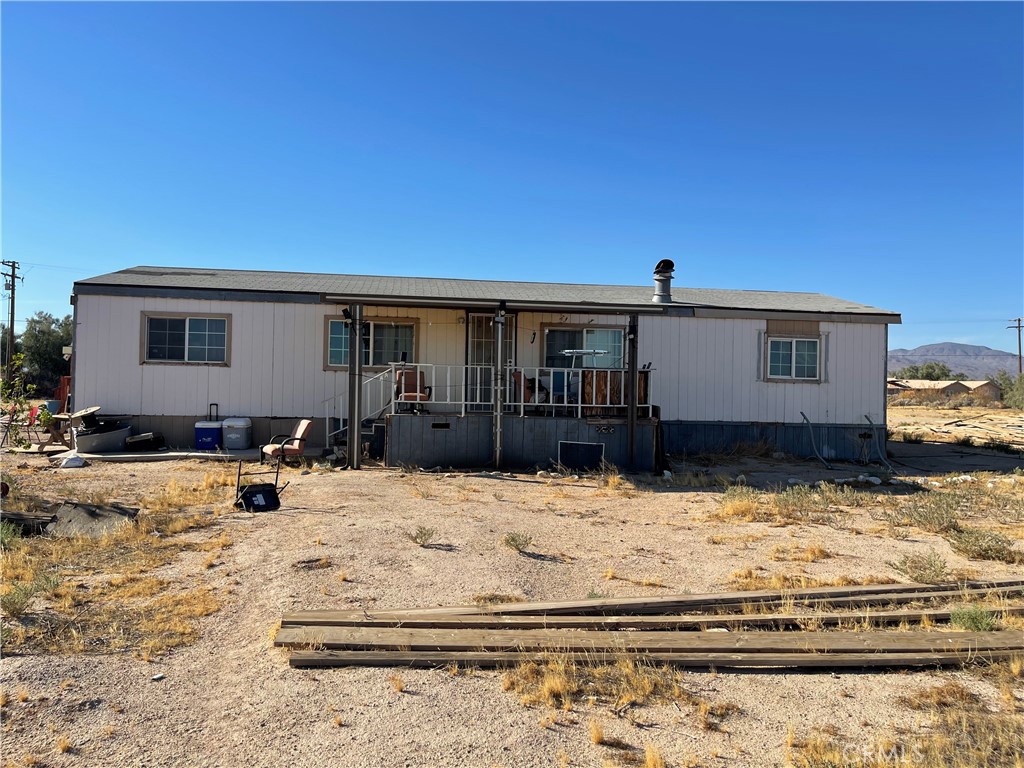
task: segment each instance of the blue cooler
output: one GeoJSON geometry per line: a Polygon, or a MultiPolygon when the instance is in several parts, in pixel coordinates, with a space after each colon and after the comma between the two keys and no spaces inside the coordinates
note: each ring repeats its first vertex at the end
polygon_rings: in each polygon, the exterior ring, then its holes
{"type": "Polygon", "coordinates": [[[222,421],[200,421],[195,423],[195,450],[211,451],[220,450],[222,443],[222,421]]]}

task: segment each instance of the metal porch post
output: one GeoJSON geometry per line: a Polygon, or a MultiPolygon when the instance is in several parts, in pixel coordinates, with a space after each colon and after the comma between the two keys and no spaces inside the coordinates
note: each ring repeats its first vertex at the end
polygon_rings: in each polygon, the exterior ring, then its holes
{"type": "Polygon", "coordinates": [[[496,367],[494,399],[494,460],[496,468],[500,468],[502,460],[502,428],[505,375],[505,367],[503,359],[504,349],[504,329],[505,315],[504,302],[501,303],[494,319],[496,326],[496,367]]]}
{"type": "Polygon", "coordinates": [[[361,374],[362,348],[362,312],[363,308],[361,304],[350,304],[349,309],[351,316],[349,324],[348,416],[347,446],[348,464],[351,469],[359,469],[361,457],[361,374]]]}
{"type": "Polygon", "coordinates": [[[638,318],[637,314],[630,314],[627,335],[628,351],[627,373],[629,384],[627,390],[627,435],[629,464],[631,469],[636,468],[636,441],[638,410],[638,390],[639,386],[638,375],[638,318]]]}

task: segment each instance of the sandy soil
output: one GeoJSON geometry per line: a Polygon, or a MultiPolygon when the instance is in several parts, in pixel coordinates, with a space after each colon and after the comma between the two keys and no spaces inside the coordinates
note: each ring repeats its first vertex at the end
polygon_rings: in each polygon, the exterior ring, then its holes
{"type": "MultiPolygon", "coordinates": [[[[387,669],[294,670],[269,638],[282,612],[305,608],[427,606],[469,602],[476,595],[494,591],[534,599],[582,598],[596,591],[612,596],[727,590],[730,572],[746,567],[824,577],[886,575],[905,580],[887,564],[905,553],[937,549],[953,568],[971,568],[987,578],[1021,574],[1007,565],[965,561],[939,536],[915,533],[903,540],[886,537],[865,507],[845,512],[841,527],[709,522],[707,515],[718,507],[721,489],[677,488],[647,477],[635,491],[602,489],[595,481],[484,474],[431,476],[378,470],[288,472],[283,509],[269,514],[231,513],[218,524],[235,541],[212,570],[202,568],[203,553],[187,553],[155,574],[183,584],[208,583],[219,592],[223,609],[202,621],[202,639],[147,664],[129,654],[5,657],[0,665],[0,681],[9,693],[22,687],[29,697],[3,707],[3,759],[37,756],[48,766],[553,766],[566,756],[571,766],[600,765],[617,753],[587,740],[587,722],[600,719],[607,734],[642,749],[657,744],[669,765],[775,766],[784,763],[787,728],[834,727],[856,744],[889,727],[916,728],[923,717],[895,704],[896,696],[952,677],[996,704],[999,692],[977,675],[961,671],[875,674],[745,674],[698,672],[686,675],[688,688],[713,702],[735,702],[742,710],[725,721],[724,732],[702,731],[692,710],[669,705],[643,707],[633,723],[601,707],[579,706],[545,729],[540,723],[550,712],[525,706],[502,689],[499,671],[453,677],[447,670],[400,670],[406,691],[395,692],[387,669]],[[820,543],[837,556],[817,563],[774,562],[772,549],[795,543],[820,543]],[[523,557],[499,543],[508,530],[532,535],[532,550],[551,558],[523,557]],[[435,529],[438,548],[420,548],[405,535],[421,525],[435,529]],[[661,579],[662,589],[602,578],[608,568],[629,579],[661,579]],[[332,567],[309,571],[294,566],[300,560],[329,557],[332,567]],[[66,755],[54,750],[61,733],[75,745],[66,755]],[[711,536],[732,537],[723,544],[708,543],[711,536]]],[[[31,457],[18,472],[26,487],[53,489],[89,483],[128,503],[174,479],[185,483],[223,469],[193,461],[128,465],[94,464],[79,470],[49,470],[42,458],[31,457]]],[[[753,485],[856,475],[860,468],[745,460],[712,471],[743,475],[753,485]]],[[[879,500],[900,487],[881,486],[879,500]]]]}
{"type": "Polygon", "coordinates": [[[982,407],[941,407],[937,405],[890,406],[888,413],[889,426],[897,440],[902,440],[908,435],[928,441],[951,443],[968,439],[975,445],[983,445],[991,440],[1024,450],[1024,412],[1014,409],[982,407]]]}

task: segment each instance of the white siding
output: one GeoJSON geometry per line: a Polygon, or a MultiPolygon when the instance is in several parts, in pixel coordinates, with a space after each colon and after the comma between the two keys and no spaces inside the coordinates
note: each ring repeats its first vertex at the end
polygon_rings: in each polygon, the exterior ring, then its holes
{"type": "Polygon", "coordinates": [[[801,411],[813,422],[842,424],[863,423],[866,414],[876,423],[884,422],[885,326],[880,324],[821,323],[820,331],[827,336],[827,381],[822,383],[771,383],[758,380],[758,340],[766,325],[765,320],[691,318],[641,317],[639,329],[639,363],[653,362],[652,402],[661,406],[664,420],[801,423],[801,411]]]}
{"type": "MultiPolygon", "coordinates": [[[[347,370],[324,370],[324,317],[341,314],[341,306],[286,303],[235,302],[82,295],[78,297],[75,361],[75,406],[100,405],[106,413],[158,416],[198,416],[206,413],[210,403],[218,403],[221,416],[238,415],[283,418],[326,415],[324,401],[347,393],[347,370]],[[231,315],[231,366],[139,364],[143,312],[220,313],[231,315]]],[[[464,325],[459,323],[462,311],[367,307],[363,310],[365,317],[383,319],[418,318],[417,337],[419,362],[458,364],[464,363],[464,325]]]]}
{"type": "MultiPolygon", "coordinates": [[[[347,393],[347,371],[324,370],[324,317],[341,314],[341,306],[312,304],[237,302],[82,295],[78,297],[74,384],[76,408],[99,404],[108,413],[157,416],[200,416],[212,401],[218,403],[221,415],[289,418],[325,415],[324,401],[347,393]],[[222,313],[231,314],[231,365],[224,366],[139,364],[140,337],[143,312],[222,313]]],[[[778,422],[799,424],[801,410],[815,423],[863,423],[865,413],[878,423],[884,420],[885,327],[879,324],[821,323],[821,333],[828,334],[827,383],[768,383],[757,380],[758,334],[766,329],[764,320],[655,317],[641,316],[639,328],[639,364],[653,363],[652,402],[661,406],[665,420],[778,422]]],[[[465,313],[455,310],[365,307],[367,319],[417,318],[418,363],[465,364],[465,313]]],[[[518,317],[516,348],[518,366],[543,366],[544,327],[563,325],[626,326],[626,317],[522,312],[518,317]]]]}

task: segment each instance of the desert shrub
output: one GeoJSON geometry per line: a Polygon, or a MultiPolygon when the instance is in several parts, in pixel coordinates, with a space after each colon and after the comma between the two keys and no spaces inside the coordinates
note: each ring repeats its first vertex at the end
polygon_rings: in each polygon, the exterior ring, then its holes
{"type": "Polygon", "coordinates": [[[413,542],[422,547],[429,545],[434,540],[436,533],[435,529],[423,526],[418,526],[416,530],[408,535],[408,538],[413,542]]]}
{"type": "Polygon", "coordinates": [[[883,517],[893,525],[911,525],[926,531],[936,533],[946,533],[959,530],[960,526],[958,518],[965,500],[964,494],[952,492],[943,493],[933,492],[913,497],[895,512],[884,513],[883,517]]]}
{"type": "Polygon", "coordinates": [[[949,533],[949,540],[952,547],[955,551],[970,559],[977,560],[989,560],[1013,563],[1024,561],[1024,553],[1016,551],[1013,547],[1014,541],[1007,536],[992,530],[968,527],[949,533]]]}
{"type": "Polygon", "coordinates": [[[990,631],[996,628],[996,620],[992,613],[981,606],[976,604],[955,608],[951,613],[950,621],[954,626],[967,631],[990,631]]]}
{"type": "Polygon", "coordinates": [[[890,563],[891,567],[905,575],[913,581],[921,583],[938,583],[946,580],[951,576],[946,561],[936,550],[932,549],[926,554],[915,553],[906,554],[897,561],[890,563]]]}
{"type": "Polygon", "coordinates": [[[20,543],[21,537],[21,528],[14,523],[6,522],[0,522],[0,549],[6,550],[15,547],[20,543]]]}
{"type": "Polygon", "coordinates": [[[918,432],[907,432],[905,431],[901,433],[901,439],[904,443],[913,444],[919,444],[923,443],[923,437],[918,432]]]}
{"type": "Polygon", "coordinates": [[[60,580],[52,574],[38,575],[32,582],[11,582],[4,586],[4,590],[0,597],[0,608],[7,617],[16,618],[23,615],[33,598],[40,594],[52,592],[59,586],[60,580]]]}
{"type": "Polygon", "coordinates": [[[532,536],[519,532],[512,531],[505,534],[502,539],[503,544],[521,554],[529,548],[533,541],[532,536]]]}

